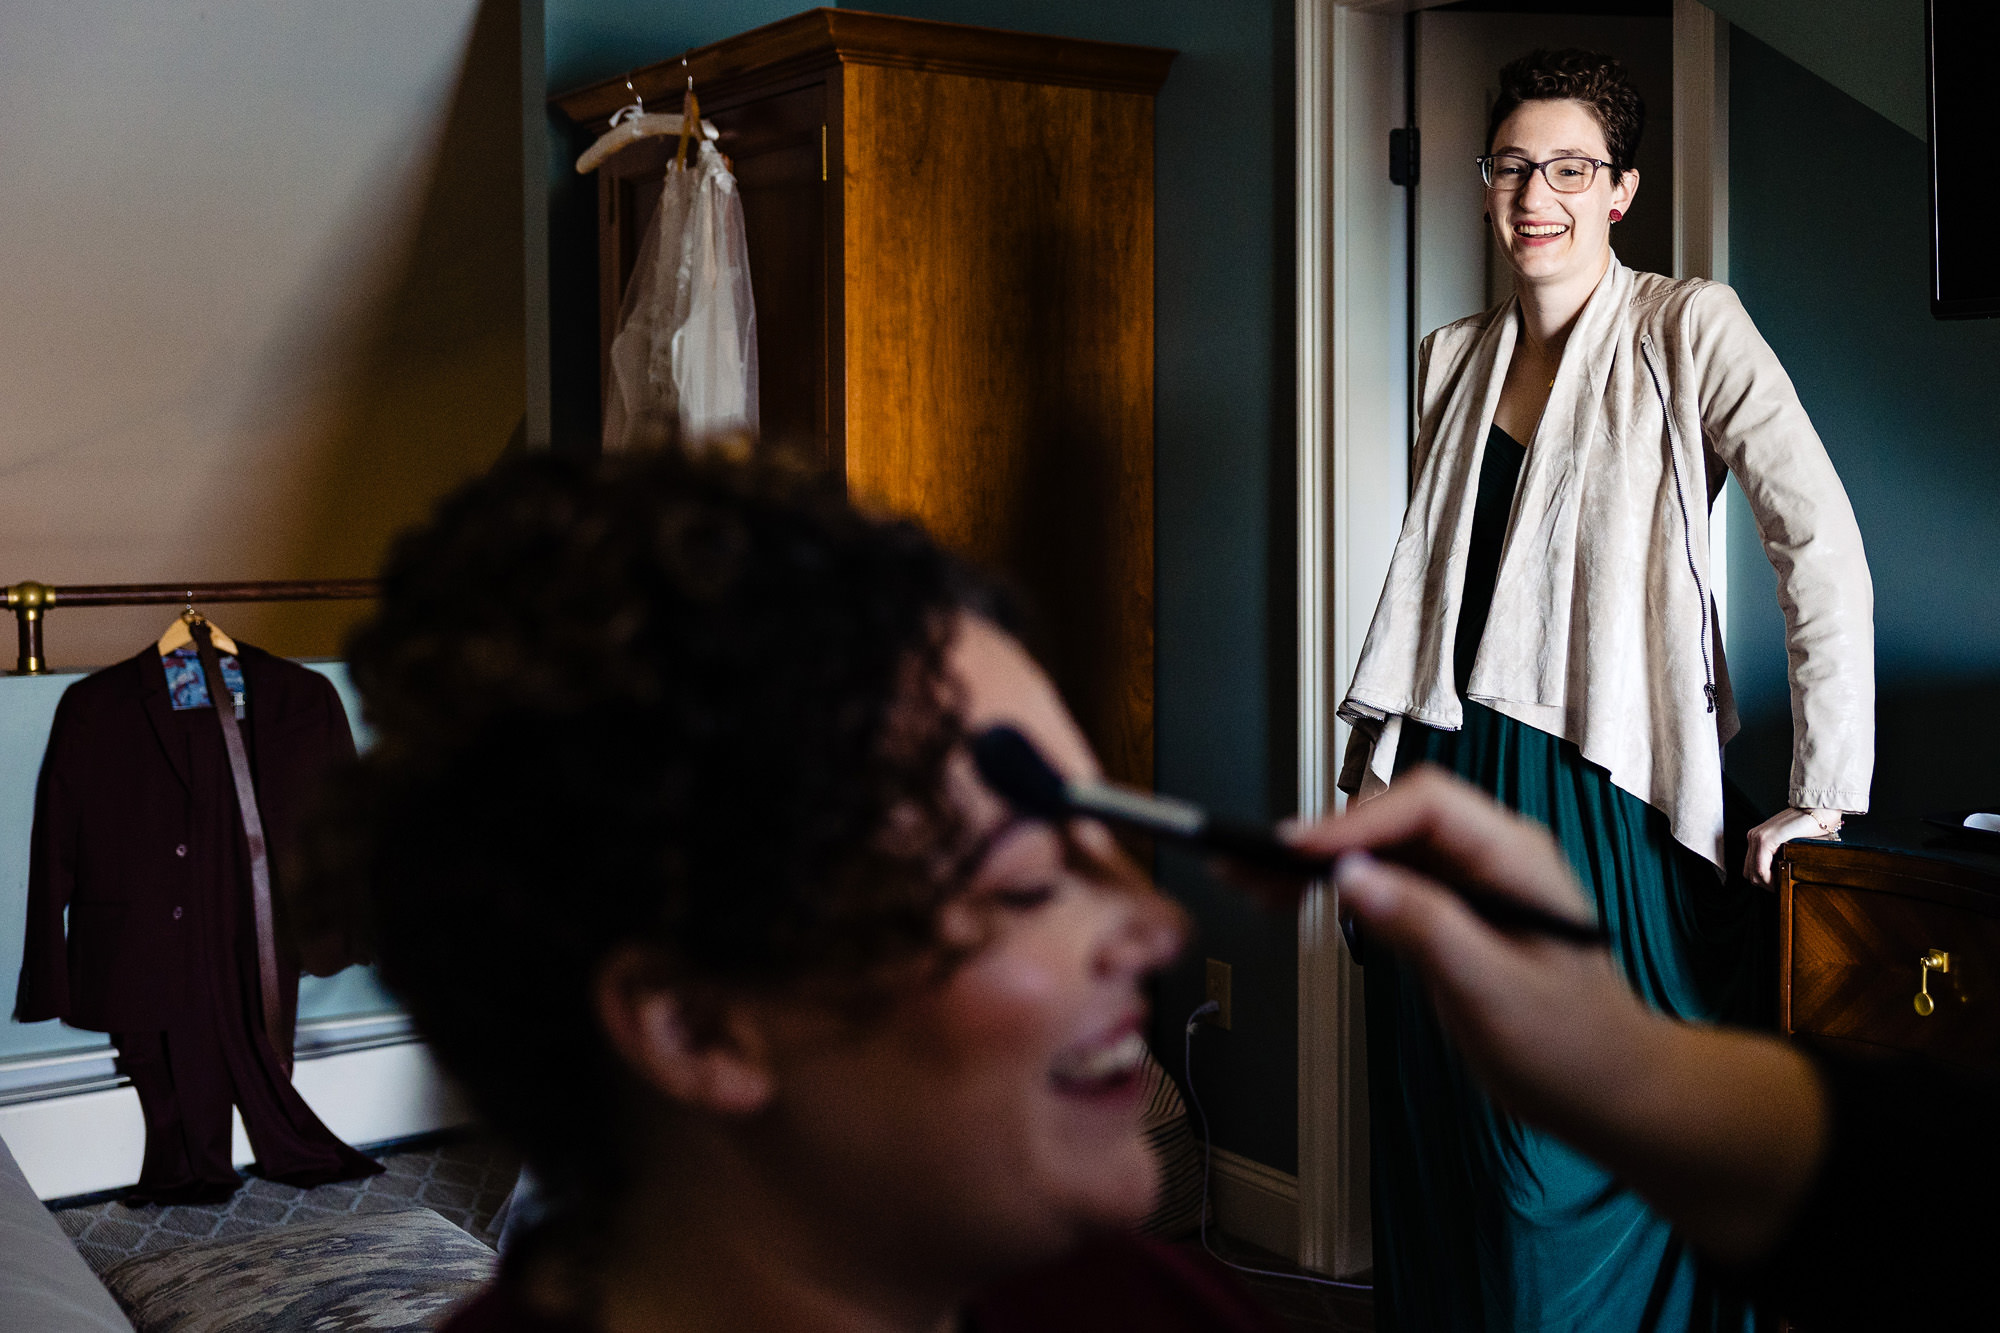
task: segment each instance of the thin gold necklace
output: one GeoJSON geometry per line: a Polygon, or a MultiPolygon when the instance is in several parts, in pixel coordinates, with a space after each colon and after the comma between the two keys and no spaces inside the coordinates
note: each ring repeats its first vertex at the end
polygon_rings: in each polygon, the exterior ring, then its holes
{"type": "MultiPolygon", "coordinates": [[[[1535,340],[1526,327],[1525,320],[1522,321],[1522,340],[1536,351],[1537,357],[1547,360],[1547,348],[1535,340]]],[[[1552,390],[1558,376],[1560,363],[1558,359],[1557,366],[1557,373],[1551,375],[1545,390],[1552,390]]]]}

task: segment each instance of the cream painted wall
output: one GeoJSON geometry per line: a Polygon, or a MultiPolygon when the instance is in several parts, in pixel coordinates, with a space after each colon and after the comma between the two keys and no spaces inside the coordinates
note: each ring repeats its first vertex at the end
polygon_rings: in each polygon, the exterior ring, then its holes
{"type": "MultiPolygon", "coordinates": [[[[0,13],[0,521],[0,581],[131,582],[371,575],[389,536],[456,481],[488,465],[519,431],[524,409],[523,0],[7,0],[0,13]]],[[[166,614],[147,609],[56,611],[49,622],[50,657],[59,665],[94,665],[128,655],[159,631],[166,614]]],[[[235,633],[291,655],[330,654],[355,607],[233,608],[218,617],[235,633]]]]}

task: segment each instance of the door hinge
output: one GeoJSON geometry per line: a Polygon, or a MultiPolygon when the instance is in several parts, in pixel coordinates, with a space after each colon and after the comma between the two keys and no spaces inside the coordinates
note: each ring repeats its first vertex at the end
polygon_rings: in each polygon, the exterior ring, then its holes
{"type": "Polygon", "coordinates": [[[1417,184],[1419,153],[1419,130],[1415,127],[1391,129],[1389,133],[1389,177],[1392,184],[1399,186],[1411,186],[1417,184]]]}

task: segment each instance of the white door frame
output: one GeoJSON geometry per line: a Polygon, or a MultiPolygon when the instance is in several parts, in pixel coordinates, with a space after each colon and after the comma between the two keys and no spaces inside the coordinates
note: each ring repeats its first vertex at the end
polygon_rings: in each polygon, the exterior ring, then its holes
{"type": "MultiPolygon", "coordinates": [[[[1407,441],[1406,191],[1387,182],[1387,132],[1402,121],[1401,19],[1322,0],[1296,0],[1298,279],[1298,784],[1301,813],[1317,816],[1339,801],[1331,783],[1346,730],[1332,711],[1358,653],[1405,502],[1407,441]]],[[[1370,1267],[1366,1090],[1359,972],[1342,946],[1327,891],[1315,887],[1303,902],[1299,922],[1299,1262],[1342,1277],[1370,1267]]]]}
{"type": "MultiPolygon", "coordinates": [[[[1296,42],[1298,783],[1300,812],[1312,817],[1339,803],[1331,783],[1346,730],[1332,711],[1358,657],[1405,501],[1408,435],[1402,227],[1381,224],[1409,203],[1386,181],[1387,127],[1402,123],[1399,13],[1426,6],[1419,0],[1294,0],[1296,42]]],[[[1320,1271],[1349,1276],[1371,1267],[1365,1072],[1359,976],[1340,941],[1328,895],[1316,888],[1302,904],[1299,921],[1298,1107],[1299,1263],[1320,1271]]],[[[1727,280],[1728,69],[1724,21],[1695,0],[1674,0],[1675,256],[1678,274],[1727,280]]],[[[1718,508],[1712,577],[1727,569],[1718,508]]]]}

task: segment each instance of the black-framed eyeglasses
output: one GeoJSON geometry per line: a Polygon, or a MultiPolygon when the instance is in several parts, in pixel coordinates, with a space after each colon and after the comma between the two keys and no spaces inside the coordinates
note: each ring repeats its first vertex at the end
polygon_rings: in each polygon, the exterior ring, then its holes
{"type": "Polygon", "coordinates": [[[1511,192],[1524,187],[1535,172],[1540,171],[1551,189],[1563,193],[1578,193],[1588,190],[1594,182],[1599,168],[1611,168],[1612,163],[1580,156],[1565,156],[1538,163],[1516,154],[1498,154],[1476,157],[1483,182],[1488,188],[1511,192]]]}

